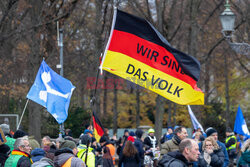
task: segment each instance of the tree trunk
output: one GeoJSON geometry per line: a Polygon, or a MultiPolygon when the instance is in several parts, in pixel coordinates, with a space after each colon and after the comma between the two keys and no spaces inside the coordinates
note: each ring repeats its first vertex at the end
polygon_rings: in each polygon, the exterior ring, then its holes
{"type": "Polygon", "coordinates": [[[168,101],[168,107],[169,105],[168,110],[168,118],[167,127],[171,127],[172,125],[171,121],[172,115],[171,111],[172,113],[172,107],[173,103],[170,101],[168,101]]]}
{"type": "Polygon", "coordinates": [[[161,97],[163,96],[158,95],[156,99],[156,107],[155,122],[155,135],[157,139],[158,143],[159,143],[160,138],[162,134],[162,129],[164,109],[164,104],[165,98],[161,97]]]}

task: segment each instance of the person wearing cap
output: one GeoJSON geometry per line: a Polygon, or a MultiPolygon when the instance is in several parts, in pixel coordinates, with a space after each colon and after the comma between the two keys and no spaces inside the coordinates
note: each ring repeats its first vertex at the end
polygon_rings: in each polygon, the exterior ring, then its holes
{"type": "Polygon", "coordinates": [[[74,156],[78,155],[77,154],[77,149],[76,145],[73,141],[67,140],[66,140],[62,142],[60,146],[60,149],[55,152],[55,154],[54,163],[55,167],[69,167],[67,166],[76,167],[85,167],[85,166],[84,162],[80,159],[74,156]]]}
{"type": "Polygon", "coordinates": [[[11,152],[14,148],[14,144],[16,140],[12,138],[12,135],[8,132],[10,132],[10,128],[8,124],[1,124],[0,127],[2,130],[4,134],[7,141],[5,144],[9,146],[11,150],[11,152]]]}
{"type": "Polygon", "coordinates": [[[83,134],[85,135],[82,135],[80,139],[80,143],[78,147],[77,148],[78,151],[77,156],[79,158],[89,167],[95,167],[95,154],[93,152],[93,148],[91,146],[92,141],[91,137],[87,134],[83,134]]]}
{"type": "Polygon", "coordinates": [[[234,133],[230,127],[229,126],[226,130],[226,138],[225,142],[226,150],[227,150],[230,162],[230,164],[233,164],[234,162],[234,158],[235,160],[237,156],[236,151],[237,140],[234,134],[234,133]]]}
{"type": "Polygon", "coordinates": [[[5,162],[9,156],[9,155],[11,152],[10,147],[8,145],[4,144],[0,145],[0,166],[3,167],[5,163],[5,162]]]}
{"type": "Polygon", "coordinates": [[[11,153],[9,157],[6,161],[5,163],[5,167],[15,166],[16,167],[30,167],[33,162],[32,162],[30,154],[31,150],[31,148],[29,144],[29,141],[27,137],[23,137],[21,138],[17,138],[14,145],[14,149],[11,153]]]}
{"type": "Polygon", "coordinates": [[[146,147],[151,148],[156,148],[158,143],[157,144],[157,140],[155,136],[154,137],[155,130],[151,128],[148,130],[148,135],[144,140],[144,145],[145,143],[146,147]]]}
{"type": "Polygon", "coordinates": [[[179,150],[179,145],[182,140],[187,138],[188,136],[186,128],[181,126],[178,126],[174,131],[174,135],[171,140],[169,140],[162,144],[162,148],[160,153],[162,157],[165,153],[166,154],[169,152],[175,151],[179,150]]]}

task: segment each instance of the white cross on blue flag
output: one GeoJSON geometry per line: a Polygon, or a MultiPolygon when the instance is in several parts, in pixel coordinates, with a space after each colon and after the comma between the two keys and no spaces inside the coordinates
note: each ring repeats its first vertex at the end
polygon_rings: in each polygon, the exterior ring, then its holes
{"type": "Polygon", "coordinates": [[[54,117],[59,124],[63,123],[67,118],[68,114],[68,110],[70,102],[71,96],[75,87],[70,81],[61,76],[55,72],[46,64],[44,60],[43,60],[40,67],[36,77],[35,81],[27,95],[27,98],[45,107],[50,114],[54,117]]]}
{"type": "Polygon", "coordinates": [[[236,132],[238,134],[245,136],[250,137],[250,134],[245,120],[243,116],[243,114],[241,110],[240,106],[239,104],[238,109],[236,116],[234,127],[234,132],[236,132]]]}

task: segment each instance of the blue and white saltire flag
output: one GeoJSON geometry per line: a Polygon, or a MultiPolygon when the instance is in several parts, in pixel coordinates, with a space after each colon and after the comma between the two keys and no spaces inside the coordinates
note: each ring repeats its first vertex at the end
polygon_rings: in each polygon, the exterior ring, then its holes
{"type": "Polygon", "coordinates": [[[187,104],[189,114],[194,128],[196,131],[199,127],[204,134],[204,132],[203,128],[196,118],[192,111],[190,106],[188,105],[187,104]]]}
{"type": "Polygon", "coordinates": [[[248,138],[250,134],[249,133],[249,132],[246,122],[244,118],[241,110],[240,105],[239,105],[235,121],[234,128],[234,132],[236,132],[236,133],[244,136],[248,136],[248,138]]]}
{"type": "Polygon", "coordinates": [[[54,117],[59,124],[63,123],[67,118],[68,114],[68,110],[70,102],[71,96],[75,87],[70,81],[61,76],[55,72],[46,64],[44,60],[43,60],[40,67],[38,72],[34,83],[29,91],[27,95],[27,98],[45,107],[50,114],[54,117]]]}

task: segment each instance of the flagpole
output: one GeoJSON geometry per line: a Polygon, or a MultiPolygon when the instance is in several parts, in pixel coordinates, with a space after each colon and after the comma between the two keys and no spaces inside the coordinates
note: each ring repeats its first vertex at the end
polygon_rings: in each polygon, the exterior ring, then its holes
{"type": "Polygon", "coordinates": [[[29,101],[29,99],[27,99],[26,103],[21,116],[19,123],[17,127],[17,131],[18,130],[22,120],[24,114],[27,107],[27,105],[29,101]]]}
{"type": "MultiPolygon", "coordinates": [[[[60,28],[59,23],[57,20],[57,36],[58,46],[60,49],[60,64],[56,66],[58,67],[56,68],[60,68],[60,74],[63,78],[63,30],[64,29],[60,28]]],[[[62,138],[64,134],[64,123],[61,123],[59,129],[59,138],[62,138]]]]}

